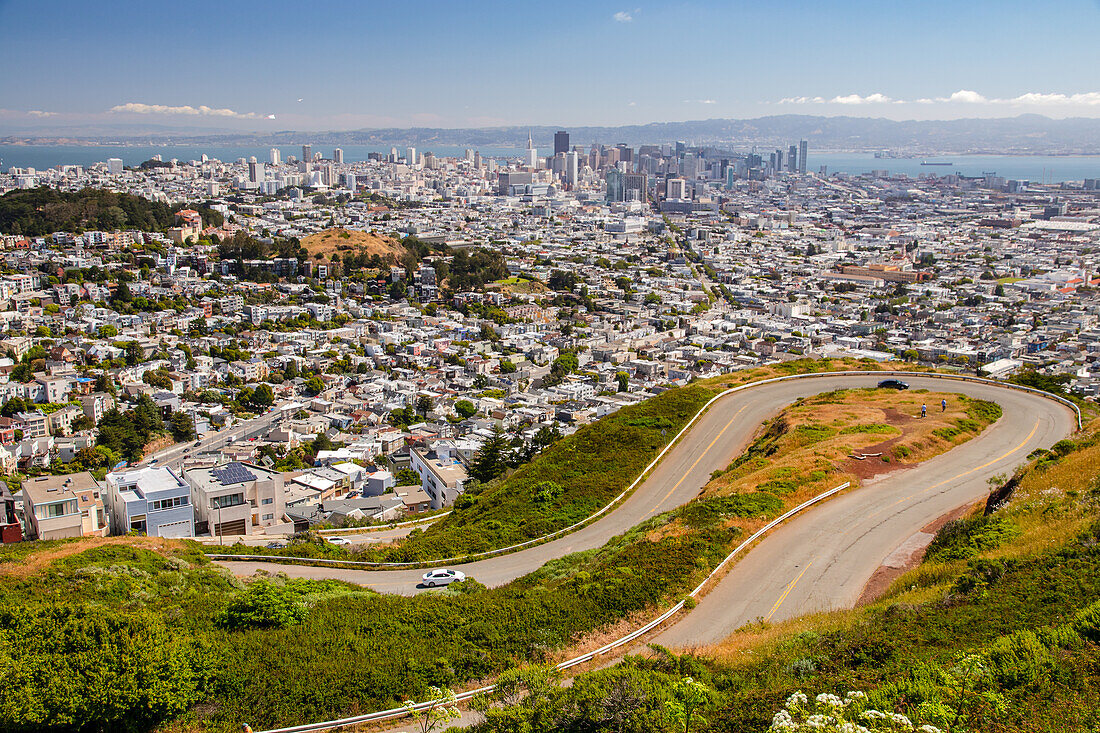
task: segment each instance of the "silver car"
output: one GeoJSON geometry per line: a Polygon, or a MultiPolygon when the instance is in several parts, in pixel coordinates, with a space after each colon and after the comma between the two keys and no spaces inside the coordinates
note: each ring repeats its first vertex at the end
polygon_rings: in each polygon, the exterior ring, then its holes
{"type": "Polygon", "coordinates": [[[454,582],[465,580],[466,576],[462,571],[447,569],[436,569],[424,574],[422,578],[422,584],[428,587],[433,587],[447,585],[454,582]]]}

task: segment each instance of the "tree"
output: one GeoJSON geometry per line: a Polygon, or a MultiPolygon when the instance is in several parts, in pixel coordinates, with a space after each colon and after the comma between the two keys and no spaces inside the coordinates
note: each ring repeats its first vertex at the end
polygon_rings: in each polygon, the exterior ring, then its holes
{"type": "Polygon", "coordinates": [[[182,442],[192,440],[196,436],[194,421],[190,415],[181,411],[173,412],[169,420],[169,428],[173,437],[176,442],[182,442]]]}
{"type": "Polygon", "coordinates": [[[426,395],[422,395],[418,397],[416,404],[416,409],[419,414],[426,416],[432,407],[432,399],[426,395]]]}
{"type": "Polygon", "coordinates": [[[305,389],[310,396],[315,396],[324,391],[325,387],[323,380],[318,375],[313,375],[305,382],[305,389]]]}
{"type": "Polygon", "coordinates": [[[256,405],[264,408],[269,407],[274,404],[274,396],[272,388],[266,384],[260,384],[252,391],[251,402],[256,405]]]}
{"type": "Polygon", "coordinates": [[[458,400],[454,406],[455,411],[462,419],[468,419],[477,413],[477,410],[474,404],[468,400],[458,400]]]}
{"type": "Polygon", "coordinates": [[[124,348],[125,359],[128,366],[133,366],[142,362],[145,357],[144,350],[137,341],[129,341],[124,348]]]}
{"type": "Polygon", "coordinates": [[[329,451],[333,450],[335,446],[325,432],[319,432],[311,443],[311,451],[315,456],[322,451],[329,451]]]}
{"type": "Polygon", "coordinates": [[[685,733],[690,733],[693,724],[697,723],[701,726],[706,725],[706,721],[698,711],[710,702],[710,690],[704,683],[695,681],[692,677],[685,677],[673,685],[673,699],[666,702],[666,710],[677,730],[681,730],[685,733]]]}
{"type": "Polygon", "coordinates": [[[14,367],[9,376],[12,381],[23,383],[28,383],[34,379],[34,373],[30,364],[26,362],[22,362],[14,367]]]}
{"type": "Polygon", "coordinates": [[[172,387],[172,380],[166,371],[162,370],[148,371],[142,375],[142,381],[151,386],[158,387],[165,390],[170,390],[172,387]]]}
{"type": "Polygon", "coordinates": [[[429,698],[428,702],[422,705],[418,705],[412,700],[406,700],[403,704],[409,715],[417,724],[422,733],[430,733],[438,729],[449,721],[461,717],[457,704],[457,698],[454,692],[448,688],[430,686],[427,692],[429,698]]]}
{"type": "Polygon", "coordinates": [[[487,483],[503,473],[507,466],[507,454],[509,443],[500,427],[494,425],[493,434],[482,445],[476,453],[470,466],[469,475],[482,483],[487,483]]]}
{"type": "Polygon", "coordinates": [[[17,397],[11,397],[0,409],[0,415],[7,417],[11,417],[18,413],[27,410],[27,406],[21,398],[17,397]]]}
{"type": "Polygon", "coordinates": [[[395,474],[395,484],[399,486],[403,486],[420,485],[422,482],[420,477],[416,472],[409,468],[402,468],[395,474]]]}
{"type": "Polygon", "coordinates": [[[616,373],[617,386],[618,384],[617,392],[629,392],[629,375],[624,371],[620,371],[616,373]]]}

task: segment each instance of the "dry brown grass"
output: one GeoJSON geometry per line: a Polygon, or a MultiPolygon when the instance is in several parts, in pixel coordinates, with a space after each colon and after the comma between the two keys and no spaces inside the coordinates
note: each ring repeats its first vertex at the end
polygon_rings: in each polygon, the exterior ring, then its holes
{"type": "Polygon", "coordinates": [[[396,262],[403,251],[401,245],[395,239],[382,237],[371,233],[340,228],[334,228],[305,237],[301,243],[312,259],[319,252],[326,261],[335,253],[354,252],[368,255],[377,254],[387,261],[396,262]]]}
{"type": "Polygon", "coordinates": [[[776,441],[774,454],[749,461],[720,475],[710,482],[703,492],[709,495],[742,493],[764,488],[795,498],[812,496],[827,488],[850,480],[855,486],[862,479],[919,463],[943,452],[975,435],[966,431],[950,441],[934,434],[937,429],[954,427],[957,421],[967,417],[966,404],[960,395],[944,392],[915,393],[856,388],[804,399],[787,409],[777,418],[786,424],[786,432],[776,441]],[[866,453],[880,453],[884,455],[857,461],[849,456],[866,453]],[[928,418],[919,418],[922,403],[929,406],[928,418]],[[940,399],[947,399],[948,411],[940,412],[940,399]]]}
{"type": "Polygon", "coordinates": [[[32,553],[19,561],[0,564],[0,575],[12,577],[28,577],[39,572],[57,560],[83,552],[87,550],[107,545],[122,545],[150,550],[166,556],[170,555],[172,550],[183,549],[182,541],[153,537],[117,536],[115,537],[91,537],[74,540],[52,548],[32,553]]]}

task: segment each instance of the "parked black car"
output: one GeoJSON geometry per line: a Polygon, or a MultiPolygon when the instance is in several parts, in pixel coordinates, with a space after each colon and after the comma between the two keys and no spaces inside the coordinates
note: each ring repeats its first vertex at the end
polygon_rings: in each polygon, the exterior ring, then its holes
{"type": "Polygon", "coordinates": [[[909,389],[909,384],[897,379],[887,379],[879,382],[877,386],[878,388],[902,390],[909,389]]]}

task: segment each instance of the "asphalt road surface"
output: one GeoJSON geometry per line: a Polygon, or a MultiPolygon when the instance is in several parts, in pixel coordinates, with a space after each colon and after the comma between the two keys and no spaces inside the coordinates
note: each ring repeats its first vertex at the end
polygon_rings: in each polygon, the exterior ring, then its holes
{"type": "MultiPolygon", "coordinates": [[[[988,385],[915,377],[905,378],[915,388],[961,393],[1001,403],[1005,416],[977,438],[941,456],[813,508],[761,541],[689,615],[665,632],[658,641],[669,646],[697,645],[724,638],[729,632],[760,617],[774,621],[811,611],[854,604],[863,586],[883,559],[915,532],[943,513],[986,495],[988,476],[1009,471],[1037,447],[1048,447],[1072,431],[1075,422],[1069,409],[1043,397],[988,385]]],[[[551,559],[599,546],[648,518],[694,499],[716,469],[725,468],[748,444],[759,425],[798,398],[835,389],[874,386],[883,377],[871,374],[795,380],[763,385],[729,395],[714,405],[665,457],[634,493],[609,515],[567,536],[526,550],[461,565],[466,574],[489,586],[498,586],[533,571],[551,559]]],[[[385,592],[410,595],[423,590],[416,586],[425,570],[354,570],[245,561],[222,561],[233,572],[244,577],[260,570],[310,578],[337,578],[385,592]]]]}

